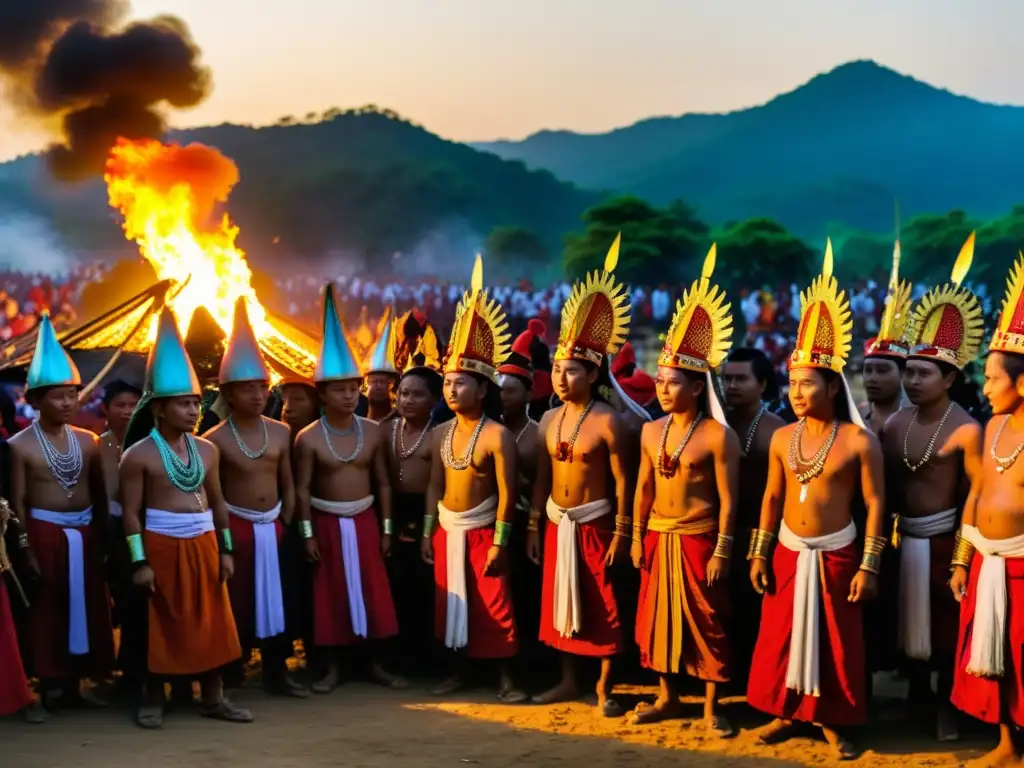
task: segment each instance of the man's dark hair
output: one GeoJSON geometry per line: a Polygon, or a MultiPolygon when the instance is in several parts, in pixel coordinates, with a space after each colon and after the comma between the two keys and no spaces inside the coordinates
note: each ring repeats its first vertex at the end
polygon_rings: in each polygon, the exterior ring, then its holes
{"type": "Polygon", "coordinates": [[[779,398],[779,384],[772,364],[764,352],[752,347],[740,347],[732,350],[727,358],[727,362],[750,363],[753,375],[758,382],[766,384],[763,399],[770,402],[779,398]]]}
{"type": "Polygon", "coordinates": [[[818,368],[813,368],[814,371],[821,376],[826,385],[830,385],[834,382],[838,383],[839,387],[834,402],[834,417],[841,421],[853,422],[853,415],[850,411],[849,404],[846,395],[845,387],[841,379],[841,375],[830,369],[818,368]]]}
{"type": "Polygon", "coordinates": [[[142,391],[138,388],[122,380],[114,380],[105,387],[102,401],[105,407],[109,408],[114,399],[122,394],[132,394],[140,398],[142,397],[142,391]]]}
{"type": "Polygon", "coordinates": [[[400,387],[401,381],[408,377],[415,377],[421,379],[426,385],[432,397],[438,400],[442,398],[443,379],[439,374],[425,367],[416,367],[405,372],[399,380],[395,390],[400,387]]]}

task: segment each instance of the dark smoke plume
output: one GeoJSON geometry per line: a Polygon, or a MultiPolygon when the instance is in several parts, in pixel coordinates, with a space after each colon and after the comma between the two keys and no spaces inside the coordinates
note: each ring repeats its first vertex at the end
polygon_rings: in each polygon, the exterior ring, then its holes
{"type": "Polygon", "coordinates": [[[200,62],[200,52],[184,22],[168,16],[118,27],[129,7],[124,0],[0,0],[0,74],[13,88],[14,106],[37,118],[59,118],[63,138],[47,150],[50,170],[60,178],[71,180],[102,173],[109,151],[118,139],[161,138],[167,127],[162,109],[167,105],[183,109],[200,103],[210,91],[210,73],[200,62]]]}

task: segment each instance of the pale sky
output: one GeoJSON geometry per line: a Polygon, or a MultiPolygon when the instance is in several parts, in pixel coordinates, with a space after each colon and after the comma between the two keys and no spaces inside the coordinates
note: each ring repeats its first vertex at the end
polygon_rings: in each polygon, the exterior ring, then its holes
{"type": "MultiPolygon", "coordinates": [[[[459,140],[520,138],[545,127],[596,133],[654,115],[730,110],[760,103],[836,65],[865,57],[950,90],[992,102],[1024,104],[1024,78],[1020,77],[1019,34],[1024,25],[1024,3],[1015,0],[549,0],[133,0],[133,15],[138,19],[169,12],[187,20],[214,74],[214,93],[201,107],[172,116],[174,126],[189,126],[223,122],[268,123],[284,115],[374,103],[391,108],[444,137],[459,140]]],[[[15,121],[10,109],[0,104],[0,160],[42,145],[45,135],[15,121]]]]}

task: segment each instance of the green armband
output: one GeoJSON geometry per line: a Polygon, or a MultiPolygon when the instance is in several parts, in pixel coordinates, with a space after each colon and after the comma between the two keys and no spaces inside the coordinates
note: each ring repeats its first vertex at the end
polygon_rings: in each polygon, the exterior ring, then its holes
{"type": "Polygon", "coordinates": [[[312,522],[309,520],[302,520],[299,524],[300,535],[303,540],[308,540],[314,537],[312,522]]]}
{"type": "Polygon", "coordinates": [[[511,536],[512,528],[512,524],[502,521],[497,521],[495,524],[495,532],[493,542],[495,546],[503,547],[507,545],[511,536]]]}
{"type": "Polygon", "coordinates": [[[384,535],[393,535],[393,518],[385,518],[383,521],[383,531],[384,535]]]}
{"type": "Polygon", "coordinates": [[[222,554],[233,554],[233,542],[230,529],[225,528],[218,531],[219,536],[220,552],[222,554]]]}
{"type": "Polygon", "coordinates": [[[132,564],[140,563],[146,561],[146,557],[144,549],[142,534],[133,534],[126,537],[128,547],[132,564]]]}
{"type": "Polygon", "coordinates": [[[434,530],[436,519],[433,515],[425,514],[423,520],[423,538],[429,538],[432,534],[434,530]]]}

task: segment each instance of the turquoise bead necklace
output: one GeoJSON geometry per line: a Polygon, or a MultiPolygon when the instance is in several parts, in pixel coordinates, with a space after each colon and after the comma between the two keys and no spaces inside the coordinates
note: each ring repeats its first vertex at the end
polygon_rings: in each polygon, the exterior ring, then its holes
{"type": "Polygon", "coordinates": [[[195,440],[191,434],[184,434],[187,456],[187,462],[183,462],[159,431],[155,427],[151,430],[150,435],[158,449],[166,474],[173,485],[181,491],[195,495],[198,503],[202,507],[201,499],[199,492],[205,480],[206,470],[195,440]]]}

